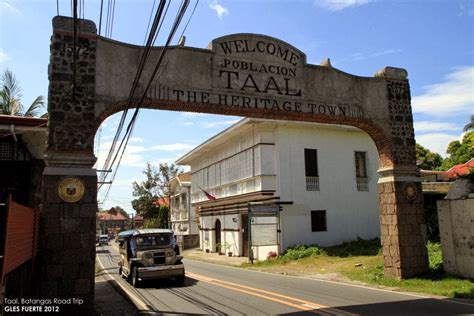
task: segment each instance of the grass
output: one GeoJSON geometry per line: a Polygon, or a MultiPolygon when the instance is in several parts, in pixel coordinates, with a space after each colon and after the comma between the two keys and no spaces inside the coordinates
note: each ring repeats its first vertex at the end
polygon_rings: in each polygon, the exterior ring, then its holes
{"type": "Polygon", "coordinates": [[[313,245],[308,246],[300,245],[292,247],[280,256],[264,261],[257,262],[253,265],[249,264],[242,264],[242,267],[250,268],[292,275],[302,275],[320,277],[327,275],[338,275],[338,279],[357,281],[372,285],[389,287],[396,290],[424,293],[449,297],[466,298],[474,299],[474,283],[468,280],[446,275],[442,267],[442,255],[440,243],[428,242],[428,248],[430,271],[426,274],[415,278],[400,280],[384,276],[383,269],[383,258],[381,254],[382,249],[379,240],[360,240],[350,242],[337,246],[324,248],[313,245]]]}

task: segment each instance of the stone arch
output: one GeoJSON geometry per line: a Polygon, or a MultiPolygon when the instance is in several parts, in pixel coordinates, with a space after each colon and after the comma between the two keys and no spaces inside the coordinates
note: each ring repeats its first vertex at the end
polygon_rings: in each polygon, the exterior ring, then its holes
{"type": "MultiPolygon", "coordinates": [[[[408,277],[425,272],[428,267],[427,254],[423,236],[424,222],[421,185],[417,176],[413,123],[410,101],[410,91],[406,70],[387,66],[372,77],[358,77],[333,68],[328,59],[320,65],[307,65],[305,54],[289,44],[271,37],[253,34],[235,34],[214,39],[207,49],[187,47],[169,47],[163,66],[154,79],[141,107],[146,108],[313,122],[354,126],[368,133],[375,143],[380,155],[379,192],[381,227],[385,273],[399,278],[408,277]]],[[[86,300],[85,307],[92,305],[94,276],[94,242],[97,176],[92,167],[95,161],[93,146],[95,131],[105,118],[124,109],[143,47],[121,43],[97,36],[95,25],[91,21],[79,20],[77,41],[74,46],[72,18],[54,17],[49,70],[48,127],[48,145],[45,159],[47,164],[43,177],[43,209],[44,235],[41,239],[42,257],[42,296],[81,297],[86,300]],[[71,203],[58,195],[58,186],[69,178],[83,184],[84,191],[77,202],[71,203]],[[71,268],[63,254],[70,254],[77,258],[75,268],[71,268]],[[65,276],[47,273],[61,268],[65,276]],[[67,240],[80,238],[80,242],[72,246],[67,240]],[[76,62],[72,54],[76,46],[76,62]]],[[[152,65],[146,65],[135,96],[142,95],[150,77],[152,65]]],[[[151,50],[150,60],[155,60],[164,48],[156,47],[151,50]]],[[[135,97],[129,107],[136,107],[139,100],[135,97]]]]}

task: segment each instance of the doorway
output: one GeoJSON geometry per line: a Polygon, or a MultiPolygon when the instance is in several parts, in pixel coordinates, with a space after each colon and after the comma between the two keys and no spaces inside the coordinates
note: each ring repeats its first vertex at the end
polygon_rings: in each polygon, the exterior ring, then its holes
{"type": "Polygon", "coordinates": [[[242,214],[241,218],[242,224],[242,228],[243,254],[244,257],[248,257],[248,214],[242,214]]]}
{"type": "Polygon", "coordinates": [[[216,243],[216,249],[215,251],[220,253],[221,247],[220,248],[221,240],[221,223],[219,219],[217,219],[215,223],[215,233],[216,239],[215,237],[216,243]]]}

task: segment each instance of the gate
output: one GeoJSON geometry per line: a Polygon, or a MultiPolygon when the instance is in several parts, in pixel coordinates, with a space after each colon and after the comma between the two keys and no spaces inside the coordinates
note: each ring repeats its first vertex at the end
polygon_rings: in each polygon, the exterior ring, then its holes
{"type": "Polygon", "coordinates": [[[24,277],[27,275],[31,276],[33,271],[34,263],[34,259],[38,250],[39,222],[39,212],[33,209],[14,202],[10,196],[6,204],[0,204],[0,209],[1,217],[6,219],[5,222],[4,233],[0,238],[1,243],[0,247],[0,278],[1,282],[0,291],[0,300],[3,301],[4,294],[6,293],[5,289],[11,288],[15,292],[19,291],[20,293],[30,288],[29,277],[24,277]],[[21,273],[20,282],[13,282],[12,286],[6,286],[7,276],[23,265],[29,261],[31,262],[24,267],[26,270],[30,269],[30,273],[21,273]]]}

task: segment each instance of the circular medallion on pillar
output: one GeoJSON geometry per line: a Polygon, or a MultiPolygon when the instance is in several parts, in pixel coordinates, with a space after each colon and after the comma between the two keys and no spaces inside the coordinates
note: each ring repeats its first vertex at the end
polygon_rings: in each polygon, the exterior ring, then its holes
{"type": "Polygon", "coordinates": [[[418,194],[417,192],[417,188],[415,184],[411,182],[410,182],[403,184],[403,194],[407,200],[411,201],[415,200],[418,194]]]}
{"type": "Polygon", "coordinates": [[[73,203],[81,200],[84,194],[84,186],[83,182],[79,179],[74,177],[67,177],[62,179],[58,187],[58,193],[60,198],[64,201],[69,203],[73,203]]]}

